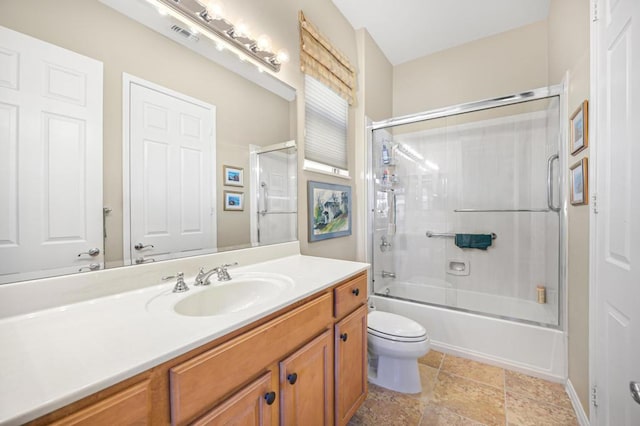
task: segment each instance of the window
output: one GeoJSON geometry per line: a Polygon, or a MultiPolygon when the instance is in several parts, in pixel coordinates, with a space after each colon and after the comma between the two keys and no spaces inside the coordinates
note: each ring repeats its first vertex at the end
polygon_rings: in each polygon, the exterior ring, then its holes
{"type": "Polygon", "coordinates": [[[348,114],[348,102],[342,97],[314,78],[306,74],[305,79],[305,169],[329,173],[345,177],[349,177],[347,158],[347,136],[348,114]]]}

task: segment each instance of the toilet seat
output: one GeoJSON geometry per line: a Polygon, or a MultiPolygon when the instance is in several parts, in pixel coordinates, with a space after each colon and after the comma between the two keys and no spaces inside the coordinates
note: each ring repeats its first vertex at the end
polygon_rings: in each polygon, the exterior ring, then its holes
{"type": "Polygon", "coordinates": [[[427,331],[421,325],[414,321],[405,317],[387,312],[377,311],[373,311],[368,314],[368,333],[383,339],[401,342],[418,342],[428,340],[427,331]]]}

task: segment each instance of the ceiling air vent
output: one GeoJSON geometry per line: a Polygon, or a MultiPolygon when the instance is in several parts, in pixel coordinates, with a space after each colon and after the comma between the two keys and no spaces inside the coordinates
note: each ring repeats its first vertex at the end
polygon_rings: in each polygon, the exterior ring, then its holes
{"type": "Polygon", "coordinates": [[[197,42],[199,39],[194,33],[177,25],[172,25],[171,30],[187,39],[197,42]]]}

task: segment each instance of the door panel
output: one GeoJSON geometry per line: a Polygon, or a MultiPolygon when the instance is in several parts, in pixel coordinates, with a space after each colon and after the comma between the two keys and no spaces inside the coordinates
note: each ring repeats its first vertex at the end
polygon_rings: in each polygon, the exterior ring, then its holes
{"type": "Polygon", "coordinates": [[[637,184],[640,180],[640,168],[634,166],[640,159],[640,152],[638,144],[640,104],[640,57],[640,30],[636,23],[640,18],[640,2],[633,0],[620,0],[616,2],[601,2],[600,13],[596,25],[597,102],[595,108],[597,160],[596,164],[598,211],[591,216],[595,223],[595,300],[591,302],[595,309],[595,377],[591,380],[598,389],[597,407],[591,411],[592,423],[604,425],[640,425],[640,405],[632,399],[629,387],[630,381],[640,381],[640,365],[637,361],[637,355],[640,351],[640,314],[636,304],[640,297],[640,281],[636,270],[640,265],[640,250],[637,243],[640,237],[640,189],[637,184]]]}
{"type": "Polygon", "coordinates": [[[103,262],[102,189],[102,63],[0,26],[0,164],[0,183],[0,283],[74,272],[91,264],[101,266],[103,262]],[[97,256],[78,255],[96,247],[101,251],[97,256]]]}
{"type": "Polygon", "coordinates": [[[132,260],[141,259],[146,261],[173,258],[207,251],[217,246],[215,205],[215,107],[201,103],[179,94],[146,82],[136,80],[127,82],[130,88],[130,146],[131,164],[144,165],[144,167],[130,167],[131,219],[129,245],[126,249],[132,260]],[[144,251],[135,250],[136,244],[149,245],[144,251]]]}

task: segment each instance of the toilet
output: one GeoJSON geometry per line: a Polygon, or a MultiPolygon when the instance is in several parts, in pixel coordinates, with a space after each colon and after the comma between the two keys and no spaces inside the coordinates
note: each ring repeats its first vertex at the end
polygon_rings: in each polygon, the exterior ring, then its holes
{"type": "Polygon", "coordinates": [[[368,313],[368,328],[369,382],[388,389],[404,393],[418,393],[422,390],[417,360],[428,352],[430,348],[430,341],[426,331],[420,324],[406,317],[376,310],[368,313]]]}

